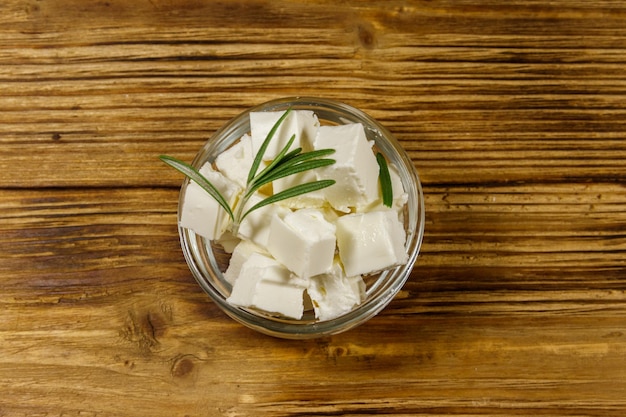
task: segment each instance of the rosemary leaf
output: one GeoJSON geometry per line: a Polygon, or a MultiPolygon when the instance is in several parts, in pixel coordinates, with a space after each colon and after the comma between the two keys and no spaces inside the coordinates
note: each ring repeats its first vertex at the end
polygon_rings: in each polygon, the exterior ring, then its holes
{"type": "Polygon", "coordinates": [[[287,189],[268,197],[256,204],[245,212],[241,218],[241,221],[251,212],[267,205],[301,195],[328,187],[335,184],[335,180],[321,180],[317,181],[301,184],[287,189]]]}
{"type": "Polygon", "coordinates": [[[250,169],[247,180],[248,183],[251,183],[255,176],[261,163],[266,150],[269,144],[275,133],[279,127],[291,111],[291,107],[289,107],[277,121],[273,126],[257,153],[253,162],[250,169]]]}
{"type": "Polygon", "coordinates": [[[165,155],[161,155],[159,158],[165,163],[174,168],[198,184],[202,188],[212,197],[216,200],[216,201],[228,214],[231,219],[234,220],[234,215],[229,205],[225,199],[213,184],[209,181],[197,170],[192,166],[175,158],[165,155]]]}
{"type": "Polygon", "coordinates": [[[385,157],[379,151],[376,155],[376,159],[378,163],[379,167],[379,181],[381,186],[381,190],[382,194],[383,204],[388,207],[392,207],[393,203],[393,192],[390,175],[387,163],[385,157]]]}

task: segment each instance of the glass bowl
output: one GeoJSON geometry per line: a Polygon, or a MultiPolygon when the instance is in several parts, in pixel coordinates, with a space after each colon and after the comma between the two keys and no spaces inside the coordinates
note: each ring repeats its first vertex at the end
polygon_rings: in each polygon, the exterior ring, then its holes
{"type": "MultiPolygon", "coordinates": [[[[239,140],[242,136],[250,131],[249,113],[261,111],[284,111],[290,107],[295,110],[311,110],[317,115],[321,125],[333,125],[351,123],[362,123],[369,141],[374,141],[374,150],[384,154],[388,162],[396,166],[408,198],[403,212],[408,261],[404,264],[374,275],[364,276],[366,295],[364,301],[350,312],[331,320],[317,322],[312,311],[306,312],[303,318],[298,320],[274,316],[255,310],[233,306],[226,301],[231,291],[231,285],[222,277],[231,256],[218,245],[196,234],[190,229],[179,227],[182,250],[191,272],[200,286],[223,311],[234,320],[252,329],[271,336],[293,339],[304,339],[326,336],[342,332],[364,323],[386,307],[402,287],[410,275],[421,245],[424,228],[424,202],[421,185],[413,163],[392,134],[372,118],[358,109],[337,101],[308,97],[290,97],[267,102],[247,110],[237,116],[213,134],[196,156],[191,165],[198,169],[207,162],[213,163],[217,156],[239,140]]],[[[185,179],[181,188],[178,211],[179,221],[185,192],[190,180],[185,179]]]]}

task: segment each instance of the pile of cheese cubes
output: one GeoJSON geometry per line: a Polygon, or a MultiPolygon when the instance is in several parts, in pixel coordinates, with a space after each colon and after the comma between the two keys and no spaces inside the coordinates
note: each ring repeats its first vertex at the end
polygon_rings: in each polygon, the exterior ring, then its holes
{"type": "MultiPolygon", "coordinates": [[[[195,183],[191,182],[184,195],[180,224],[205,238],[221,244],[232,256],[224,277],[232,286],[232,291],[227,301],[233,305],[261,310],[272,314],[300,320],[306,309],[313,308],[317,320],[330,320],[350,311],[365,299],[365,285],[362,277],[407,262],[402,212],[407,197],[394,165],[389,163],[394,198],[392,207],[383,206],[378,176],[379,168],[372,148],[373,142],[367,140],[363,125],[356,123],[323,127],[313,111],[293,110],[282,123],[265,152],[264,159],[268,164],[295,134],[294,148],[301,147],[305,152],[317,149],[333,148],[336,152],[329,157],[337,161],[332,165],[296,174],[274,181],[270,187],[263,187],[245,203],[250,207],[270,195],[295,185],[321,179],[332,179],[337,182],[330,187],[269,205],[254,211],[245,217],[233,235],[229,227],[230,218],[217,202],[195,183]]],[[[283,112],[251,112],[250,117],[251,131],[216,158],[214,165],[206,163],[199,171],[214,185],[233,207],[245,189],[248,173],[260,146],[283,112]]]]}

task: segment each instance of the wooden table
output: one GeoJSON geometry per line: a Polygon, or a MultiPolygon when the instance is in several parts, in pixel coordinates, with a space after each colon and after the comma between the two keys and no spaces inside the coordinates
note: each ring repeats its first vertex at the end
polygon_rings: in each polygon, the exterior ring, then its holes
{"type": "Polygon", "coordinates": [[[61,0],[3,0],[0,11],[0,416],[317,416],[385,414],[403,416],[587,416],[626,416],[626,1],[361,1],[61,0]],[[341,100],[373,115],[397,136],[414,162],[423,182],[427,211],[424,244],[408,284],[382,313],[357,329],[332,337],[307,341],[279,340],[256,333],[227,318],[197,286],[183,259],[175,224],[180,175],[156,159],[162,152],[190,161],[214,130],[243,110],[272,98],[311,95],[341,100]]]}

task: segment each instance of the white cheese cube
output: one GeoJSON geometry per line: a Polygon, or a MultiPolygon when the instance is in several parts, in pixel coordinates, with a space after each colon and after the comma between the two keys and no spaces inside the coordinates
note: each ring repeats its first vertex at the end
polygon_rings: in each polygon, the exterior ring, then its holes
{"type": "MultiPolygon", "coordinates": [[[[191,181],[186,189],[183,201],[180,222],[181,226],[192,230],[197,234],[207,239],[212,240],[220,238],[226,229],[230,219],[226,212],[206,191],[193,181],[191,181]]],[[[219,172],[212,169],[211,165],[207,163],[199,170],[201,174],[215,186],[230,205],[232,207],[242,190],[237,184],[227,178],[219,172]]]]}
{"type": "MultiPolygon", "coordinates": [[[[408,195],[405,191],[397,168],[394,164],[388,163],[389,172],[392,186],[393,199],[392,208],[401,213],[408,200],[408,195]]],[[[364,212],[376,210],[385,210],[389,208],[382,203],[382,192],[380,189],[380,181],[379,183],[379,197],[370,207],[362,207],[355,211],[360,212],[364,212]]]]}
{"type": "Polygon", "coordinates": [[[357,305],[364,301],[366,297],[366,285],[361,275],[356,276],[348,277],[345,278],[350,287],[350,290],[353,294],[358,295],[359,303],[358,301],[357,305]]]}
{"type": "Polygon", "coordinates": [[[365,297],[365,285],[361,276],[347,277],[344,272],[339,262],[335,261],[330,272],[312,277],[311,277],[307,291],[312,302],[315,315],[319,320],[330,320],[348,312],[361,303],[365,297]]]}
{"type": "Polygon", "coordinates": [[[283,219],[276,215],[272,218],[267,247],[271,255],[299,277],[306,278],[326,272],[331,268],[336,247],[335,226],[324,219],[323,213],[314,209],[303,209],[287,214],[283,219]]]}
{"type": "MultiPolygon", "coordinates": [[[[321,208],[326,202],[324,191],[323,189],[307,193],[278,202],[280,205],[294,209],[309,208],[321,208]]],[[[273,192],[277,193],[298,185],[319,180],[318,179],[315,170],[309,170],[278,179],[273,182],[273,192]]]]}
{"type": "Polygon", "coordinates": [[[231,256],[227,270],[225,271],[223,275],[226,281],[233,285],[240,274],[244,264],[253,253],[257,253],[267,255],[267,253],[261,248],[250,241],[246,240],[241,240],[234,249],[231,256]]]}
{"type": "Polygon", "coordinates": [[[393,197],[393,207],[398,211],[402,210],[404,206],[408,200],[408,194],[406,193],[399,174],[398,168],[393,163],[388,163],[389,172],[392,185],[393,197]]]}
{"type": "Polygon", "coordinates": [[[340,213],[335,210],[331,207],[327,205],[326,205],[319,210],[323,213],[325,219],[329,222],[333,224],[334,224],[339,217],[345,214],[346,213],[340,213]]]}
{"type": "Polygon", "coordinates": [[[221,246],[226,253],[232,253],[236,246],[240,243],[241,239],[233,235],[233,234],[228,228],[219,238],[214,241],[217,244],[221,246]]]}
{"type": "MultiPolygon", "coordinates": [[[[290,212],[288,208],[275,204],[270,204],[255,210],[248,214],[241,222],[238,229],[238,236],[242,239],[246,239],[250,240],[263,248],[267,248],[270,226],[273,217],[276,215],[282,218],[290,212]]],[[[244,208],[244,212],[267,197],[260,193],[255,193],[249,199],[244,208]]]]}
{"type": "Polygon", "coordinates": [[[332,165],[321,168],[316,171],[319,179],[335,179],[335,184],[323,190],[328,202],[336,209],[343,212],[348,212],[353,208],[366,207],[378,199],[378,177],[379,167],[372,150],[372,143],[368,142],[362,125],[358,123],[334,126],[320,126],[314,145],[315,149],[333,148],[336,152],[331,157],[337,161],[332,165]]]}
{"type": "Polygon", "coordinates": [[[217,169],[228,178],[237,183],[240,187],[245,188],[247,183],[247,177],[255,156],[253,150],[251,136],[246,134],[235,144],[228,149],[218,155],[215,161],[217,169]]]}
{"type": "MultiPolygon", "coordinates": [[[[274,159],[287,143],[293,134],[297,135],[290,150],[302,147],[304,151],[312,150],[315,137],[319,123],[317,116],[311,111],[301,110],[297,110],[290,113],[283,121],[272,138],[264,154],[263,159],[267,161],[274,159]]],[[[255,156],[273,126],[284,113],[284,111],[278,111],[276,112],[250,112],[250,119],[251,132],[253,151],[255,156]]]]}
{"type": "Polygon", "coordinates": [[[337,242],[340,258],[344,266],[345,272],[349,276],[368,274],[407,262],[408,256],[404,246],[406,238],[403,226],[398,219],[398,215],[395,210],[387,209],[387,210],[350,214],[341,217],[336,221],[337,233],[337,242]]]}
{"type": "Polygon", "coordinates": [[[239,276],[235,281],[231,294],[226,300],[233,305],[243,307],[251,307],[263,310],[270,313],[276,313],[291,318],[298,319],[302,318],[304,307],[304,291],[308,285],[308,281],[292,277],[291,273],[282,265],[273,259],[258,253],[252,253],[241,267],[239,276]]]}

